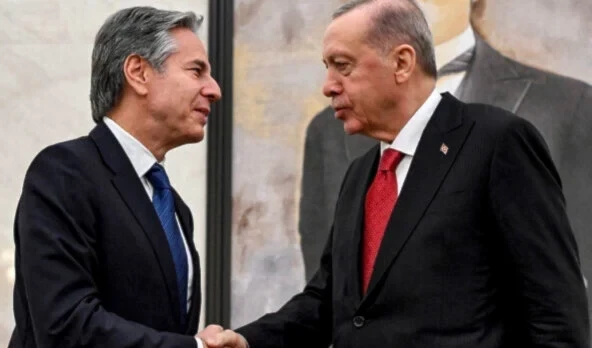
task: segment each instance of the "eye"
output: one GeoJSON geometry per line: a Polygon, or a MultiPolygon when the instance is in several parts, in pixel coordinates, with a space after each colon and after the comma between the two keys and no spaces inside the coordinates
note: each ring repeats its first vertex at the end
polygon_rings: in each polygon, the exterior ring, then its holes
{"type": "Polygon", "coordinates": [[[192,68],[191,71],[193,71],[196,77],[197,75],[197,77],[201,76],[202,72],[202,69],[200,68],[192,68]]]}
{"type": "Polygon", "coordinates": [[[349,62],[336,61],[335,63],[334,61],[334,65],[336,69],[336,70],[342,73],[346,73],[350,70],[350,66],[349,62]]]}

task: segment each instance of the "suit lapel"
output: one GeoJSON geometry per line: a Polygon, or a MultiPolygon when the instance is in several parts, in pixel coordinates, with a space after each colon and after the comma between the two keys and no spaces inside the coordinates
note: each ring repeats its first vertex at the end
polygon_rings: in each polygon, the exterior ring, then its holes
{"type": "Polygon", "coordinates": [[[193,226],[191,214],[189,209],[177,192],[173,188],[173,194],[175,202],[175,206],[177,215],[180,221],[181,226],[183,230],[182,232],[184,235],[188,243],[193,247],[193,243],[188,241],[192,241],[193,235],[193,226]]]}
{"type": "Polygon", "coordinates": [[[471,64],[461,85],[457,94],[460,100],[469,103],[473,102],[490,104],[507,110],[516,113],[521,105],[533,82],[534,78],[520,68],[519,65],[511,63],[508,58],[506,58],[492,48],[485,41],[476,35],[475,53],[471,64]]]}
{"type": "Polygon", "coordinates": [[[166,283],[176,322],[180,325],[179,300],[175,269],[166,237],[154,208],[144,188],[127,156],[109,129],[104,123],[99,123],[90,135],[96,144],[104,161],[114,173],[112,180],[113,184],[132,214],[136,219],[146,237],[150,243],[160,266],[161,273],[166,283]]]}
{"type": "Polygon", "coordinates": [[[443,98],[425,129],[417,148],[395,208],[388,223],[375,263],[375,267],[370,282],[366,297],[362,301],[362,306],[366,299],[375,289],[410,237],[439,188],[456,157],[472,127],[472,123],[462,121],[462,104],[449,95],[444,93],[443,98]],[[441,151],[441,147],[444,143],[448,148],[446,155],[441,151]]]}
{"type": "Polygon", "coordinates": [[[193,289],[191,305],[189,309],[187,319],[186,334],[193,334],[193,330],[199,326],[199,318],[201,303],[201,295],[200,266],[199,257],[193,241],[193,222],[190,210],[175,190],[173,190],[177,215],[179,219],[191,256],[193,268],[193,280],[192,287],[193,289]]]}

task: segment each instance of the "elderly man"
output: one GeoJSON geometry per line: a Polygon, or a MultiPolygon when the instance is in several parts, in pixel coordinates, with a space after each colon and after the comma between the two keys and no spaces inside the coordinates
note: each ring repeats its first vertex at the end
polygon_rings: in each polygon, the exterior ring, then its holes
{"type": "MultiPolygon", "coordinates": [[[[465,104],[448,93],[439,94],[436,89],[436,67],[431,33],[419,5],[413,0],[356,0],[339,8],[324,35],[323,58],[328,70],[323,93],[332,99],[332,105],[347,134],[364,134],[379,143],[349,165],[339,191],[331,232],[321,258],[320,267],[306,287],[279,310],[237,330],[252,348],[291,347],[403,347],[408,348],[445,347],[553,347],[588,348],[589,326],[586,292],[580,268],[576,243],[566,213],[560,180],[545,142],[532,124],[500,108],[482,104],[465,104]]],[[[210,345],[223,346],[234,333],[226,332],[210,345]]]]}
{"type": "Polygon", "coordinates": [[[193,241],[193,222],[190,210],[171,185],[164,167],[165,155],[173,148],[202,140],[211,104],[221,98],[219,86],[212,78],[205,48],[196,34],[202,20],[194,14],[138,7],[121,10],[108,18],[97,34],[92,55],[91,94],[92,116],[97,126],[86,136],[49,146],[36,156],[27,172],[15,220],[16,278],[14,297],[15,328],[9,348],[61,347],[147,347],[194,348],[204,345],[196,336],[201,302],[199,260],[193,241]]]}
{"type": "MultiPolygon", "coordinates": [[[[561,178],[567,205],[567,212],[579,245],[583,272],[587,279],[592,278],[592,236],[589,232],[592,224],[592,187],[589,183],[592,176],[592,163],[589,159],[592,148],[592,116],[592,87],[583,82],[526,66],[504,56],[487,44],[479,34],[473,31],[470,21],[482,21],[482,12],[488,0],[461,0],[431,1],[419,0],[434,35],[436,63],[438,70],[436,89],[440,92],[447,91],[462,101],[486,103],[506,109],[529,121],[540,131],[548,146],[561,178]]],[[[348,135],[343,132],[343,125],[334,116],[334,110],[330,106],[313,118],[307,130],[304,154],[299,221],[300,240],[307,280],[311,279],[319,266],[321,254],[329,234],[341,182],[350,163],[379,142],[375,139],[360,134],[348,135]]],[[[589,302],[592,295],[589,290],[589,302]]]]}

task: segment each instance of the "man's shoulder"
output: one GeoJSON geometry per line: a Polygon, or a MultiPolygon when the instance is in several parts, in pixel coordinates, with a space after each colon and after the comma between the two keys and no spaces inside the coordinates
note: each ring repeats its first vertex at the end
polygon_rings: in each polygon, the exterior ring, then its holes
{"type": "Polygon", "coordinates": [[[67,140],[49,145],[39,152],[38,157],[42,156],[42,157],[46,156],[53,157],[57,159],[61,158],[68,159],[78,159],[81,157],[85,156],[92,151],[93,143],[89,136],[83,136],[76,138],[67,140]]]}
{"type": "Polygon", "coordinates": [[[483,141],[487,138],[497,138],[503,135],[509,131],[514,131],[526,128],[536,128],[531,122],[520,116],[500,107],[484,103],[465,103],[463,116],[468,122],[473,122],[475,131],[483,133],[483,141]]]}
{"type": "Polygon", "coordinates": [[[454,113],[459,112],[462,114],[462,119],[464,122],[468,122],[487,127],[503,127],[511,123],[525,121],[524,119],[513,113],[505,109],[488,103],[472,102],[464,102],[445,92],[441,103],[445,103],[454,113]]]}
{"type": "Polygon", "coordinates": [[[524,64],[511,59],[507,58],[508,63],[513,65],[513,68],[521,78],[531,80],[527,94],[535,96],[534,101],[554,110],[556,105],[569,106],[575,108],[579,102],[583,102],[592,103],[590,96],[592,95],[592,86],[586,82],[575,78],[540,68],[524,64]]]}
{"type": "Polygon", "coordinates": [[[55,171],[70,170],[81,170],[92,157],[93,151],[96,152],[96,148],[89,136],[82,136],[77,138],[55,143],[44,148],[35,156],[27,172],[28,173],[34,170],[39,171],[46,171],[50,174],[55,171]]]}
{"type": "Polygon", "coordinates": [[[584,81],[548,70],[533,66],[524,64],[513,59],[507,58],[508,63],[513,65],[513,68],[522,76],[532,78],[533,82],[531,88],[542,87],[555,90],[568,89],[577,92],[583,92],[592,87],[584,81]]]}

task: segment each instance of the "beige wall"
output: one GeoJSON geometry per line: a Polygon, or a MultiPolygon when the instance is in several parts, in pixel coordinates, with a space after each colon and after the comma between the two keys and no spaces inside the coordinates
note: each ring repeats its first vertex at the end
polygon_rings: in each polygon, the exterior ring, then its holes
{"type": "MultiPolygon", "coordinates": [[[[12,233],[13,218],[25,171],[35,154],[49,144],[86,134],[93,128],[88,97],[90,85],[90,56],[95,33],[107,16],[120,8],[137,5],[149,5],[165,9],[190,10],[207,16],[207,0],[130,0],[124,1],[104,0],[1,0],[0,6],[0,122],[2,130],[0,140],[0,346],[7,346],[14,323],[12,311],[13,261],[14,248],[12,233]]],[[[205,270],[205,213],[206,143],[201,143],[174,150],[167,158],[167,169],[173,183],[191,208],[195,223],[195,241],[202,260],[202,270],[205,270]]],[[[207,17],[199,36],[205,41],[207,37],[207,17]]]]}

